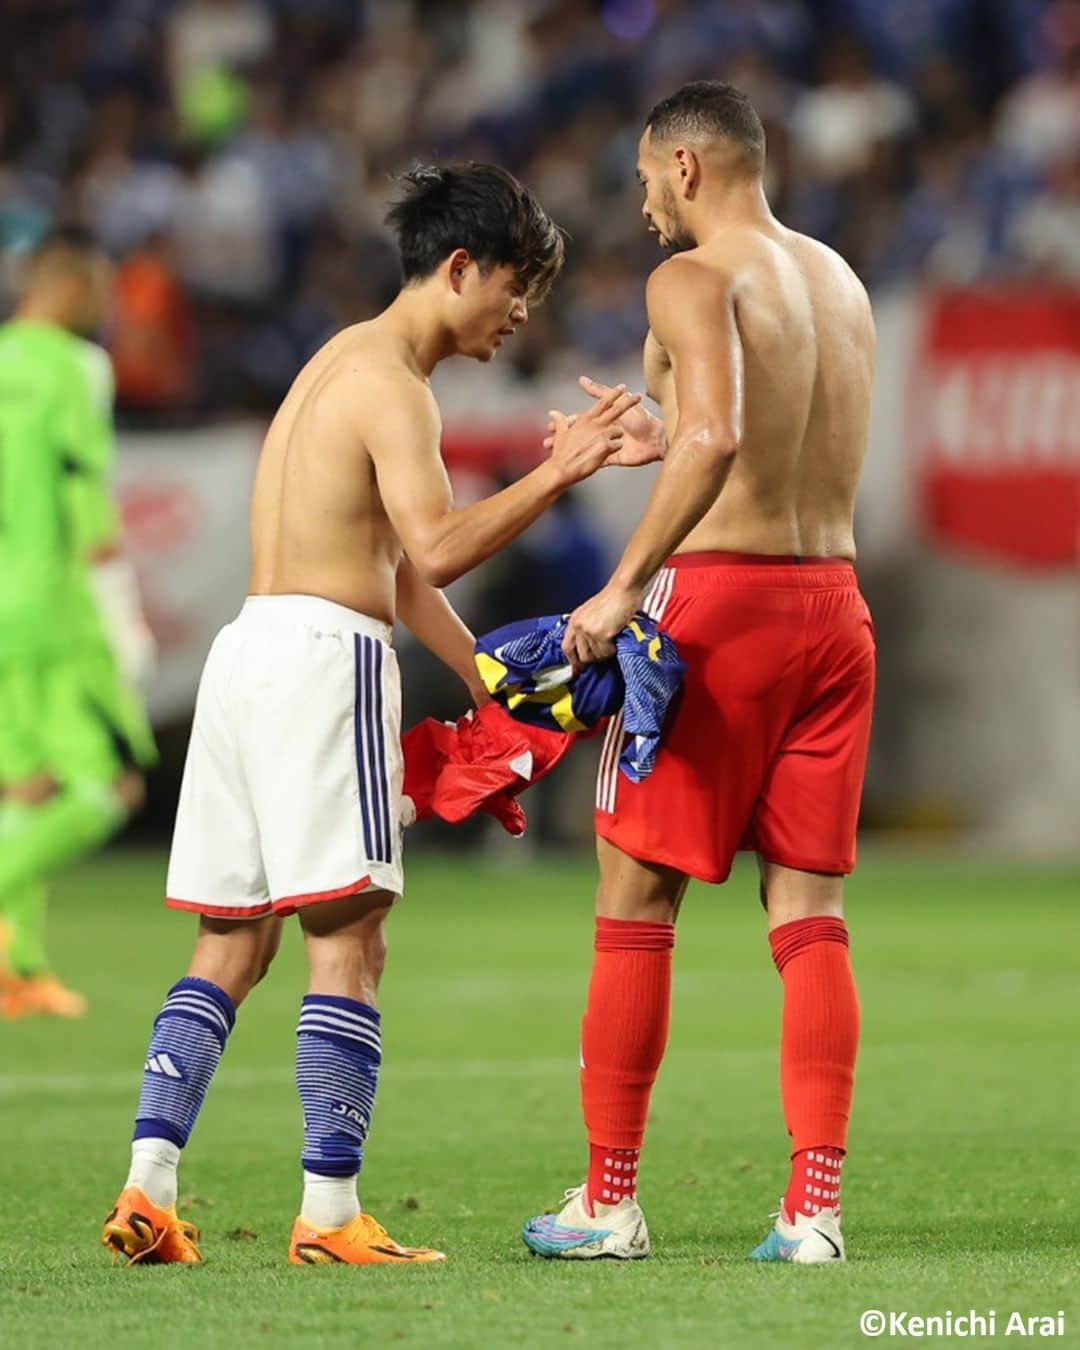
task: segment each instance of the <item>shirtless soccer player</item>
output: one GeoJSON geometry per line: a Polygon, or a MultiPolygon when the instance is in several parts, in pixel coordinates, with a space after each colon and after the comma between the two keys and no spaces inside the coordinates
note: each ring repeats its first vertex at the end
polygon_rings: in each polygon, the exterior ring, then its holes
{"type": "MultiPolygon", "coordinates": [[[[810,1263],[843,1258],[839,1200],[860,1019],[843,914],[843,876],[855,866],[855,832],[871,722],[875,658],[871,621],[854,575],[853,504],[866,444],[874,345],[872,317],[865,290],[837,254],[777,222],[763,194],[764,134],[747,97],[729,86],[704,81],[688,85],[653,108],[640,144],[639,169],[648,226],[675,255],[656,269],[646,287],[650,326],[644,357],[647,387],[662,408],[662,422],[637,409],[622,421],[627,438],[619,463],[664,460],[651,500],[607,587],[573,613],[566,651],[582,664],[610,653],[612,637],[642,603],[676,641],[688,668],[684,691],[649,780],[635,786],[617,772],[622,726],[614,721],[601,759],[596,816],[599,862],[595,959],[582,1031],[582,1096],[591,1157],[585,1185],[569,1193],[563,1211],[527,1223],[525,1242],[543,1255],[642,1257],[650,1250],[644,1217],[634,1195],[650,1095],[667,1040],[674,924],[689,878],[724,882],[738,848],[757,850],[772,953],[784,986],[781,1075],[784,1116],[792,1142],[790,1178],[777,1224],[754,1257],[810,1263]]],[[[586,391],[603,400],[609,393],[585,379],[586,391]]]]}
{"type": "Polygon", "coordinates": [[[454,510],[439,447],[440,425],[428,378],[440,360],[458,353],[487,362],[550,286],[562,263],[561,234],[527,191],[502,169],[476,164],[414,170],[388,219],[399,240],[405,286],[385,313],[338,333],[302,370],[269,429],[257,473],[252,512],[253,574],[245,606],[213,643],[201,681],[170,859],[166,903],[200,914],[193,958],[156,1017],[142,1081],[129,1176],[103,1231],[104,1244],[134,1260],[198,1261],[197,1232],[176,1216],[177,1166],[244,998],[266,971],[278,946],[284,916],[298,913],[309,960],[308,992],[300,1005],[296,1073],[304,1120],[303,1197],[288,1256],[293,1263],[406,1263],[444,1259],[438,1251],[400,1247],[359,1204],[356,1186],[382,1058],[377,992],[385,951],[384,924],[402,886],[400,689],[390,629],[397,616],[476,692],[472,636],[437,589],[495,553],[535,520],[566,488],[597,470],[623,440],[616,420],[638,400],[617,389],[571,426],[562,420],[550,458],[507,490],[465,509],[454,510]]]}

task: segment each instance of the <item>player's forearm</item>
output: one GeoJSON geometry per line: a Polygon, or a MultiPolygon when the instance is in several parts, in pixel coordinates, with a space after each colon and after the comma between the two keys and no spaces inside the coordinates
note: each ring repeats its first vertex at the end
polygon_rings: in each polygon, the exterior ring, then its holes
{"type": "Polygon", "coordinates": [[[422,580],[406,558],[399,568],[397,590],[397,614],[402,623],[441,661],[461,678],[471,690],[481,688],[473,658],[475,638],[443,593],[422,580]]]}
{"type": "Polygon", "coordinates": [[[444,587],[504,548],[526,529],[565,491],[568,484],[550,460],[545,462],[506,489],[468,507],[447,512],[427,533],[417,565],[424,579],[433,586],[444,587]]]}
{"type": "Polygon", "coordinates": [[[717,436],[707,431],[697,431],[673,438],[642,519],[627,545],[613,576],[615,584],[627,590],[642,589],[716,501],[728,477],[736,447],[730,438],[717,436]]]}

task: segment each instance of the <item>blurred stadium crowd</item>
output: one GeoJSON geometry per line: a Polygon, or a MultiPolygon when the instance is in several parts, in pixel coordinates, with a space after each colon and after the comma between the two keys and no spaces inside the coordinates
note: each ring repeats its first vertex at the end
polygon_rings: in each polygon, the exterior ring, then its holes
{"type": "Polygon", "coordinates": [[[494,158],[517,171],[571,235],[567,276],[513,347],[514,376],[526,381],[557,363],[614,361],[639,345],[644,329],[642,278],[657,256],[637,216],[636,142],[646,109],[685,79],[720,76],[750,91],[766,123],[770,144],[769,196],[782,219],[837,246],[874,288],[924,274],[951,281],[1035,275],[1080,280],[1080,4],[1075,0],[409,0],[5,0],[0,20],[0,234],[8,286],[19,251],[53,221],[87,223],[119,262],[112,345],[122,414],[149,421],[272,407],[304,360],[331,331],[388,301],[397,286],[396,263],[380,221],[395,173],[415,157],[494,158]]]}

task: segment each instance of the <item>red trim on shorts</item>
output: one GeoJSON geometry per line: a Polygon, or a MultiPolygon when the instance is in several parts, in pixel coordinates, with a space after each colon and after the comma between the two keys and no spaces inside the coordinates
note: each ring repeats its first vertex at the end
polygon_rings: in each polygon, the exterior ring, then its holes
{"type": "Polygon", "coordinates": [[[194,912],[211,917],[234,918],[250,918],[259,917],[270,912],[272,907],[270,901],[254,906],[215,906],[193,901],[182,900],[166,896],[164,905],[175,909],[194,912]]]}
{"type": "Polygon", "coordinates": [[[698,551],[672,555],[663,566],[674,568],[739,565],[792,566],[829,566],[853,569],[854,565],[851,560],[837,557],[827,557],[791,555],[772,555],[719,551],[698,551]]]}
{"type": "Polygon", "coordinates": [[[272,907],[275,914],[286,916],[294,913],[302,907],[349,897],[360,893],[371,886],[372,882],[370,875],[366,875],[354,882],[341,887],[319,892],[300,894],[281,898],[272,902],[272,907]]]}

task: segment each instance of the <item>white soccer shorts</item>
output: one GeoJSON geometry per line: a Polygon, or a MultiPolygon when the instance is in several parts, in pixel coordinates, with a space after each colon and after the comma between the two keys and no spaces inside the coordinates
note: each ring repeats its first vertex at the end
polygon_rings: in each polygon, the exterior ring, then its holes
{"type": "Polygon", "coordinates": [[[170,856],[166,904],[218,917],[256,917],[272,911],[289,915],[302,906],[349,896],[372,887],[400,895],[403,884],[400,816],[403,768],[400,734],[400,679],[388,625],[329,601],[302,595],[248,597],[239,616],[216,636],[201,677],[170,856]]]}

